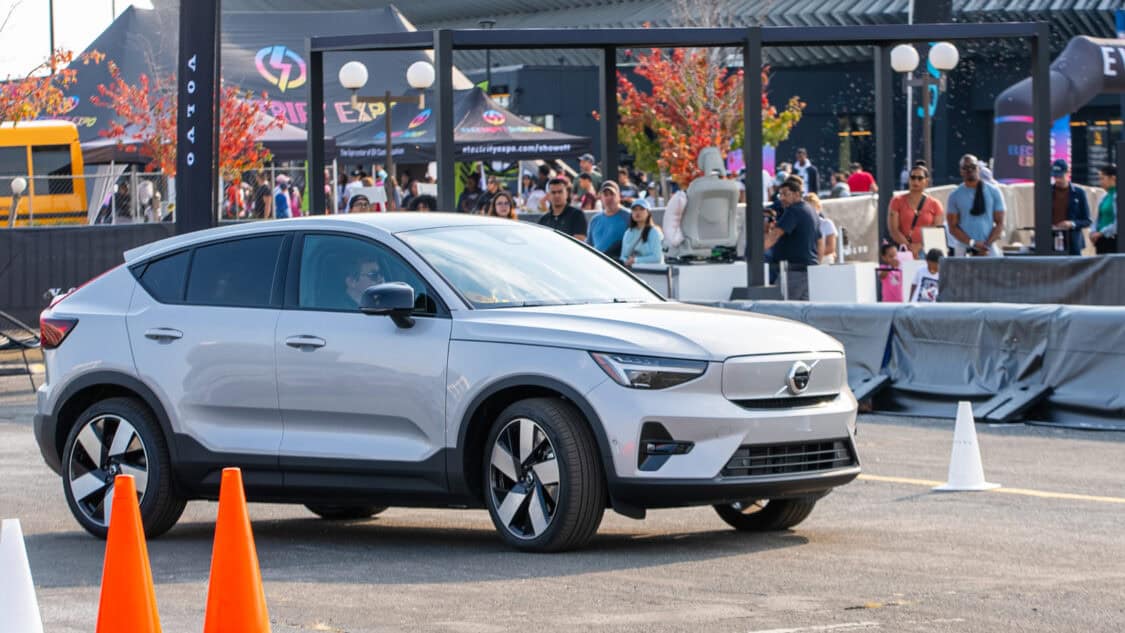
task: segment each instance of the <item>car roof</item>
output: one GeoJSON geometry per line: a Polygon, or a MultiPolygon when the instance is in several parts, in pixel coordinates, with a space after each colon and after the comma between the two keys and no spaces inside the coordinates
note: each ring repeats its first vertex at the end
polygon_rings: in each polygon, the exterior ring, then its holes
{"type": "Polygon", "coordinates": [[[373,233],[392,234],[423,229],[457,226],[481,226],[509,224],[513,221],[507,219],[459,213],[403,212],[371,213],[322,216],[307,216],[299,218],[238,223],[166,238],[125,251],[124,258],[127,263],[197,244],[216,240],[248,236],[263,232],[309,230],[354,230],[358,228],[374,229],[373,233]]]}

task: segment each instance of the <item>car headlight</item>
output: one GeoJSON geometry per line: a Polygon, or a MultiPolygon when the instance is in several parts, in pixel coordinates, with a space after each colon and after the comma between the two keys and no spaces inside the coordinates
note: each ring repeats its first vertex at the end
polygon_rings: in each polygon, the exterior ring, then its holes
{"type": "Polygon", "coordinates": [[[682,384],[700,376],[706,371],[707,362],[631,355],[591,352],[591,356],[610,378],[622,386],[639,389],[662,389],[682,384]]]}

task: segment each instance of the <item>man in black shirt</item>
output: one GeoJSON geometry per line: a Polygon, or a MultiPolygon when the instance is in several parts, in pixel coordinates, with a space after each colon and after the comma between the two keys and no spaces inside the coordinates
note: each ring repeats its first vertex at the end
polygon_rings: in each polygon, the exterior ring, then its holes
{"type": "Polygon", "coordinates": [[[273,217],[273,195],[265,171],[258,171],[255,177],[256,188],[252,196],[250,207],[255,218],[269,218],[273,217]]]}
{"type": "Polygon", "coordinates": [[[807,266],[818,263],[818,216],[802,199],[803,182],[799,179],[791,177],[780,186],[778,196],[784,210],[775,223],[771,223],[765,242],[766,249],[771,251],[770,261],[775,263],[784,261],[788,263],[788,300],[808,300],[807,266]]]}
{"type": "Polygon", "coordinates": [[[539,219],[539,224],[543,225],[570,235],[579,241],[585,241],[587,230],[587,221],[584,213],[580,210],[567,204],[569,192],[565,181],[559,178],[550,179],[547,187],[549,206],[549,212],[539,219]]]}
{"type": "Polygon", "coordinates": [[[477,209],[477,204],[482,194],[479,185],[478,175],[474,173],[469,176],[465,181],[465,187],[458,201],[457,212],[462,213],[475,213],[477,209]]]}

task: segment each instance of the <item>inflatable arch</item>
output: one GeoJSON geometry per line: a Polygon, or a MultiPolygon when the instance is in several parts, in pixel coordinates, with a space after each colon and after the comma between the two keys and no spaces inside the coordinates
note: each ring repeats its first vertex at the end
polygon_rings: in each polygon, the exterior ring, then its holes
{"type": "MultiPolygon", "coordinates": [[[[1073,39],[1051,65],[1049,73],[1050,99],[1050,115],[1052,121],[1075,111],[1101,93],[1125,93],[1125,39],[1103,39],[1081,36],[1073,39]]],[[[1028,78],[1006,89],[995,99],[995,125],[993,149],[993,172],[996,179],[1005,182],[1031,181],[1033,177],[1032,80],[1028,78]]]]}

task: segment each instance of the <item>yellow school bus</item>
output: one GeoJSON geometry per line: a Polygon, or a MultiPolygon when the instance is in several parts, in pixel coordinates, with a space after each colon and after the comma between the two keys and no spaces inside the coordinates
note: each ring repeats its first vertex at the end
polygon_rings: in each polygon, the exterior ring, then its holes
{"type": "Polygon", "coordinates": [[[85,224],[87,220],[87,201],[83,162],[77,129],[73,123],[62,121],[27,121],[14,124],[8,122],[0,123],[0,228],[8,227],[12,204],[12,181],[19,176],[26,180],[26,189],[19,198],[15,226],[71,224],[85,224]]]}

